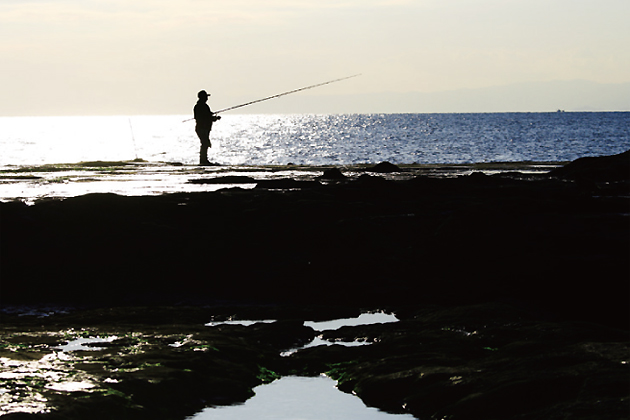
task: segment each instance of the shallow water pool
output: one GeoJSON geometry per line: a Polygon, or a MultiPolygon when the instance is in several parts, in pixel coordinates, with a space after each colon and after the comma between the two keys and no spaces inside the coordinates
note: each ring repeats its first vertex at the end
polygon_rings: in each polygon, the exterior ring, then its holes
{"type": "MultiPolygon", "coordinates": [[[[358,397],[336,390],[336,381],[322,375],[318,377],[307,377],[287,376],[268,384],[257,386],[254,390],[256,395],[243,404],[224,407],[213,407],[207,408],[189,419],[194,420],[209,420],[214,419],[229,420],[233,419],[246,420],[250,419],[301,420],[341,419],[346,420],[398,420],[415,419],[410,415],[394,415],[366,406],[358,397]]],[[[382,312],[364,313],[358,317],[317,322],[307,321],[303,324],[317,331],[335,330],[345,326],[354,326],[397,322],[395,315],[382,312]]],[[[302,347],[286,351],[280,354],[286,357],[304,348],[325,345],[338,344],[348,346],[372,344],[365,342],[331,342],[316,336],[314,340],[302,347]]],[[[212,322],[205,325],[210,327],[222,325],[240,325],[247,326],[260,322],[265,323],[276,322],[272,320],[230,320],[221,322],[212,322]]]]}
{"type": "Polygon", "coordinates": [[[377,312],[375,313],[364,313],[355,318],[348,318],[317,322],[309,321],[305,322],[304,325],[312,328],[317,331],[332,330],[338,329],[345,326],[352,326],[367,325],[381,323],[388,323],[397,322],[398,320],[395,315],[382,312],[377,312]]]}
{"type": "Polygon", "coordinates": [[[300,377],[292,376],[284,377],[271,383],[253,388],[256,395],[243,404],[225,407],[207,408],[194,416],[187,418],[191,420],[273,420],[390,420],[411,420],[416,418],[408,414],[396,415],[383,412],[375,408],[367,407],[358,397],[344,393],[336,389],[336,381],[322,375],[318,377],[300,377]]]}

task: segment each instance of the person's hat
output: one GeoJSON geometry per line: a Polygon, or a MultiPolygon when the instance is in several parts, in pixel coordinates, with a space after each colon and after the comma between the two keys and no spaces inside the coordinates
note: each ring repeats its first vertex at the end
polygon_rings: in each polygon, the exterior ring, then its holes
{"type": "Polygon", "coordinates": [[[202,91],[199,91],[197,96],[201,99],[203,97],[208,98],[206,97],[211,96],[204,90],[200,90],[202,91]]]}

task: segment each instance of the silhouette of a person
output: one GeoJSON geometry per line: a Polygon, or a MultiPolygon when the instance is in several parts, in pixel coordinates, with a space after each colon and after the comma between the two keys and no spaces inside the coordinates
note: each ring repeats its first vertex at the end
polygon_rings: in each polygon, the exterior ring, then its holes
{"type": "Polygon", "coordinates": [[[210,165],[207,155],[208,148],[212,146],[209,138],[213,122],[218,120],[222,117],[214,115],[207,103],[209,94],[205,90],[201,90],[198,94],[198,100],[193,110],[196,123],[195,131],[201,142],[200,153],[200,165],[210,165]]]}

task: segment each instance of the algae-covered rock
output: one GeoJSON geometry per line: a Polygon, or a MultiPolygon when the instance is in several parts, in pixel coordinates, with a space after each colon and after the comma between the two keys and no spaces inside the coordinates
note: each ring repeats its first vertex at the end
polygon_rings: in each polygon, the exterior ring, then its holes
{"type": "Polygon", "coordinates": [[[630,370],[625,360],[629,346],[627,332],[589,324],[559,323],[540,320],[540,315],[517,309],[509,305],[484,304],[475,306],[419,308],[417,312],[406,312],[401,322],[389,325],[344,328],[344,332],[329,335],[362,337],[369,336],[376,341],[373,345],[348,349],[319,347],[292,355],[294,366],[303,365],[309,372],[318,366],[328,365],[328,374],[339,381],[339,389],[359,396],[366,404],[395,413],[411,413],[418,418],[488,419],[559,418],[569,412],[577,418],[595,418],[580,411],[586,407],[603,416],[622,416],[630,399],[628,374],[630,370]]]}
{"type": "Polygon", "coordinates": [[[348,347],[340,345],[310,347],[282,357],[283,350],[304,345],[315,333],[293,317],[310,314],[317,306],[224,306],[215,307],[129,307],[84,309],[42,318],[10,316],[3,318],[0,342],[12,362],[0,367],[8,393],[2,395],[17,402],[26,395],[40,395],[50,413],[38,415],[41,419],[124,418],[184,418],[205,407],[242,402],[252,396],[252,388],[285,375],[327,375],[337,380],[340,391],[357,394],[366,404],[391,412],[410,413],[419,418],[494,419],[555,418],[569,413],[577,419],[616,418],[627,410],[629,377],[627,358],[630,345],[626,331],[590,323],[549,321],[549,313],[518,305],[492,303],[464,306],[415,305],[394,308],[400,322],[349,327],[323,333],[325,338],[345,341],[360,340],[372,344],[348,347]],[[117,337],[98,349],[67,352],[65,357],[57,358],[50,348],[63,338],[68,341],[80,336],[117,337]],[[278,321],[249,325],[226,325],[204,326],[200,319],[248,312],[263,318],[276,317],[278,321]],[[91,385],[80,391],[55,391],[72,382],[91,385]],[[37,364],[43,380],[33,381],[28,372],[37,364]],[[17,366],[20,373],[11,380],[6,373],[17,366]]]}

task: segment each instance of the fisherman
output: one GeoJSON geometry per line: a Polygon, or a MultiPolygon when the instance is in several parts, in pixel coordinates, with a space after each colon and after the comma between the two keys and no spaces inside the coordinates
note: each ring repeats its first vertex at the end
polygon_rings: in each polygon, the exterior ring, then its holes
{"type": "Polygon", "coordinates": [[[213,122],[218,120],[222,117],[214,115],[207,103],[208,97],[210,96],[204,89],[197,93],[198,100],[194,108],[194,118],[196,121],[196,126],[195,130],[201,142],[200,153],[200,165],[210,165],[207,155],[208,148],[212,146],[209,138],[213,122]]]}

